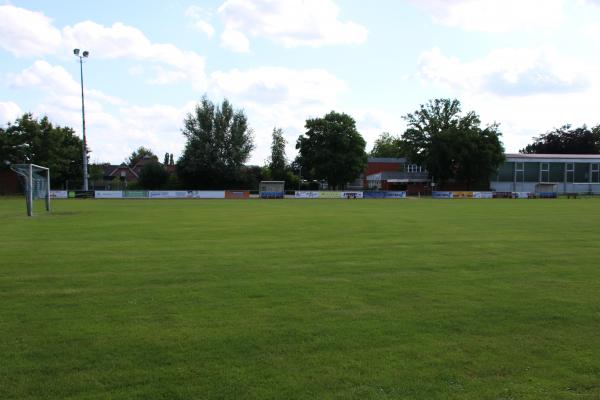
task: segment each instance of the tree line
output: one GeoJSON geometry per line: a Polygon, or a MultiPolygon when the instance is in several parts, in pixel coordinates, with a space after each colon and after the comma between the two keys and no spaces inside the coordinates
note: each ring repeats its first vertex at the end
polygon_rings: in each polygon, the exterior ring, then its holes
{"type": "MultiPolygon", "coordinates": [[[[358,177],[365,168],[368,155],[375,157],[405,157],[411,162],[425,167],[436,183],[457,181],[473,185],[487,180],[503,161],[504,153],[499,124],[484,125],[475,111],[463,112],[460,101],[451,99],[435,99],[423,104],[416,110],[403,116],[408,128],[399,136],[384,132],[377,138],[371,151],[367,154],[365,140],[357,130],[356,122],[350,115],[333,111],[321,117],[306,119],[305,132],[296,139],[295,146],[298,154],[294,160],[288,160],[285,150],[287,143],[282,128],[274,127],[271,136],[272,140],[270,157],[263,166],[251,166],[246,164],[254,147],[254,134],[244,110],[237,109],[226,99],[217,105],[205,96],[183,120],[182,133],[187,142],[179,159],[175,160],[173,154],[165,153],[162,164],[150,148],[140,147],[125,160],[133,168],[140,160],[150,158],[139,173],[139,185],[147,189],[170,188],[208,189],[221,188],[256,188],[260,180],[284,180],[289,189],[320,181],[326,181],[330,188],[341,188],[358,177]]],[[[72,128],[53,125],[46,116],[36,120],[29,112],[0,129],[0,170],[17,163],[34,163],[51,168],[52,186],[63,187],[66,182],[81,182],[83,144],[72,128]]],[[[590,154],[600,152],[600,125],[590,128],[585,125],[574,129],[571,125],[565,125],[535,137],[521,152],[526,153],[590,154]]],[[[101,175],[101,164],[91,164],[90,175],[101,175]]]]}

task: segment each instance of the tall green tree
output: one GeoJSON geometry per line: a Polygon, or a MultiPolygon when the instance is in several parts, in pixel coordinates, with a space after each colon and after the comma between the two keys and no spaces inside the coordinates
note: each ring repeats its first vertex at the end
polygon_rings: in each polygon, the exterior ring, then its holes
{"type": "Polygon", "coordinates": [[[9,123],[6,129],[0,129],[0,168],[8,168],[8,164],[31,163],[45,166],[50,168],[51,183],[53,187],[64,187],[65,181],[82,181],[82,161],[83,144],[81,139],[76,136],[72,128],[52,125],[47,116],[38,119],[34,118],[31,113],[26,113],[12,123],[9,123]]]}
{"type": "Polygon", "coordinates": [[[283,135],[283,132],[281,128],[274,128],[272,134],[271,154],[268,167],[270,172],[271,178],[277,180],[282,180],[286,179],[288,166],[285,151],[286,141],[283,135]]]}
{"type": "Polygon", "coordinates": [[[441,99],[430,100],[414,112],[404,116],[408,126],[402,137],[403,143],[411,160],[426,167],[432,177],[439,182],[445,182],[451,180],[460,181],[471,187],[475,184],[487,181],[491,173],[495,172],[504,159],[504,150],[500,139],[501,135],[498,124],[493,124],[482,128],[479,116],[473,111],[462,114],[459,100],[441,99]]]}
{"type": "Polygon", "coordinates": [[[131,167],[135,166],[138,162],[146,157],[149,157],[158,162],[158,157],[151,149],[141,146],[139,148],[133,151],[126,161],[129,166],[131,167]]]}
{"type": "Polygon", "coordinates": [[[231,187],[240,183],[242,167],[249,157],[254,147],[252,131],[248,125],[247,117],[242,110],[234,110],[230,102],[225,99],[220,106],[216,105],[204,96],[193,112],[186,116],[182,132],[187,140],[183,153],[177,164],[178,175],[189,188],[216,188],[231,187]]]}
{"type": "Polygon", "coordinates": [[[372,149],[369,155],[373,157],[386,157],[395,158],[402,157],[406,155],[403,147],[403,143],[400,137],[394,136],[387,132],[383,132],[376,140],[372,149]]]}
{"type": "Polygon", "coordinates": [[[305,126],[307,130],[305,134],[300,136],[297,141],[296,147],[299,151],[298,161],[302,167],[303,171],[307,171],[309,175],[317,179],[326,179],[331,188],[341,188],[347,183],[357,178],[364,169],[367,161],[367,156],[365,152],[365,141],[356,128],[355,120],[346,114],[333,111],[321,118],[308,119],[305,126]]]}
{"type": "Polygon", "coordinates": [[[157,161],[153,161],[148,163],[143,166],[141,170],[139,175],[138,182],[141,187],[145,189],[150,190],[163,189],[169,179],[169,175],[165,169],[166,168],[157,161]]]}
{"type": "Polygon", "coordinates": [[[585,125],[578,128],[573,128],[568,124],[556,129],[550,131],[535,138],[533,142],[525,147],[521,152],[531,154],[535,153],[540,154],[596,154],[600,153],[600,125],[590,129],[585,125]]]}
{"type": "Polygon", "coordinates": [[[165,153],[163,160],[163,165],[169,165],[169,153],[167,153],[169,152],[165,153]]]}

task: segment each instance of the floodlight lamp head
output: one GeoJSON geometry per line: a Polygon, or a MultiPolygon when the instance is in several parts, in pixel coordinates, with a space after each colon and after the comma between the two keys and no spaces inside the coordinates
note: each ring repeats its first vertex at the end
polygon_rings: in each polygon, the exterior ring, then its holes
{"type": "Polygon", "coordinates": [[[82,54],[84,58],[87,58],[89,55],[89,51],[83,51],[83,52],[82,54]]]}
{"type": "Polygon", "coordinates": [[[73,50],[74,55],[78,56],[80,52],[80,49],[76,48],[73,50]]]}

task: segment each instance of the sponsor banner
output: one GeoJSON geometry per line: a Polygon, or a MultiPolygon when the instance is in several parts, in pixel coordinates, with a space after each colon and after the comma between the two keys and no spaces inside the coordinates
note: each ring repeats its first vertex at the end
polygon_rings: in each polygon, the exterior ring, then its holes
{"type": "Polygon", "coordinates": [[[386,194],[386,192],[382,191],[366,191],[364,192],[363,193],[363,198],[374,199],[381,199],[385,198],[386,194]]]}
{"type": "Polygon", "coordinates": [[[539,192],[538,195],[539,198],[556,198],[558,197],[558,193],[556,192],[539,192]]]}
{"type": "Polygon", "coordinates": [[[493,192],[473,192],[473,198],[476,199],[489,199],[493,198],[493,192]]]}
{"type": "Polygon", "coordinates": [[[512,192],[493,192],[493,198],[512,198],[512,192]]]}
{"type": "Polygon", "coordinates": [[[344,191],[346,192],[341,192],[341,198],[346,199],[362,199],[363,197],[363,192],[355,191],[344,191]]]}
{"type": "Polygon", "coordinates": [[[390,199],[395,199],[406,198],[407,194],[405,191],[386,191],[385,194],[385,198],[390,199]]]}
{"type": "Polygon", "coordinates": [[[249,199],[250,195],[249,191],[226,191],[225,194],[225,198],[228,199],[249,199]]]}
{"type": "Polygon", "coordinates": [[[282,191],[264,191],[260,193],[260,198],[265,199],[283,199],[284,197],[284,192],[282,191]]]}
{"type": "Polygon", "coordinates": [[[68,193],[68,197],[71,198],[94,198],[94,191],[89,191],[78,190],[74,191],[69,191],[68,193]]]}
{"type": "Polygon", "coordinates": [[[68,191],[50,190],[49,193],[50,198],[53,199],[65,199],[69,197],[68,195],[68,191]]]}
{"type": "Polygon", "coordinates": [[[224,199],[225,197],[225,191],[193,191],[192,196],[193,198],[208,199],[224,199]]]}
{"type": "Polygon", "coordinates": [[[454,191],[453,194],[453,198],[473,198],[473,192],[469,191],[454,191]]]}
{"type": "Polygon", "coordinates": [[[95,198],[113,199],[122,198],[123,198],[123,192],[121,191],[95,191],[95,198]]]}
{"type": "Polygon", "coordinates": [[[319,192],[313,191],[295,191],[295,198],[312,198],[310,199],[318,198],[319,196],[319,192]]]}
{"type": "Polygon", "coordinates": [[[126,198],[147,198],[148,196],[148,191],[132,190],[130,191],[123,191],[123,197],[126,198]]]}
{"type": "Polygon", "coordinates": [[[342,198],[342,192],[338,191],[319,191],[318,193],[318,197],[324,199],[338,199],[342,198]]]}
{"type": "Polygon", "coordinates": [[[453,192],[443,191],[433,191],[432,194],[432,198],[439,199],[449,199],[453,198],[453,192]]]}
{"type": "Polygon", "coordinates": [[[516,199],[526,199],[530,198],[530,193],[528,192],[512,192],[512,197],[516,199]]]}
{"type": "Polygon", "coordinates": [[[191,198],[192,196],[192,192],[190,191],[149,191],[148,193],[148,197],[151,198],[163,199],[176,198],[191,198]]]}

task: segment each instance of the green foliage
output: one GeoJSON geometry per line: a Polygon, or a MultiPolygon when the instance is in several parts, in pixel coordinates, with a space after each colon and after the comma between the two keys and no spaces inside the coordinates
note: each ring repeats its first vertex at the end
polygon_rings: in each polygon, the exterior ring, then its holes
{"type": "Polygon", "coordinates": [[[177,164],[178,175],[189,189],[198,188],[202,189],[235,187],[242,182],[242,168],[254,147],[252,132],[248,125],[247,118],[242,110],[234,110],[231,104],[225,99],[218,107],[204,96],[193,112],[186,116],[182,132],[186,138],[187,142],[183,153],[177,164]]]}
{"type": "Polygon", "coordinates": [[[138,184],[144,189],[149,190],[153,190],[160,189],[164,188],[169,178],[169,175],[166,171],[163,165],[156,161],[147,163],[143,166],[140,172],[138,180],[138,184]]]}
{"type": "Polygon", "coordinates": [[[397,158],[401,157],[406,156],[405,151],[403,148],[403,143],[400,137],[392,136],[389,132],[384,132],[377,138],[371,151],[369,156],[376,157],[384,157],[397,158]]]}
{"type": "Polygon", "coordinates": [[[568,124],[535,138],[533,143],[526,146],[521,152],[531,154],[535,153],[542,154],[596,154],[600,153],[600,125],[590,129],[585,125],[579,128],[573,128],[568,124]]]}
{"type": "Polygon", "coordinates": [[[158,157],[156,155],[151,149],[140,146],[137,150],[133,151],[126,161],[129,166],[133,167],[141,160],[146,157],[150,157],[154,160],[158,161],[158,157]]]}
{"type": "Polygon", "coordinates": [[[274,128],[272,134],[271,156],[269,162],[269,167],[271,179],[278,180],[284,180],[287,174],[287,162],[285,152],[286,141],[283,135],[282,129],[278,128],[274,128]]]}
{"type": "Polygon", "coordinates": [[[357,178],[364,169],[367,161],[365,150],[365,141],[357,130],[354,119],[346,114],[333,111],[321,118],[310,119],[306,121],[306,133],[298,138],[295,148],[299,150],[298,161],[303,170],[303,177],[305,171],[316,179],[326,179],[331,188],[338,188],[357,178]]]}
{"type": "Polygon", "coordinates": [[[49,167],[51,171],[51,183],[53,187],[63,187],[67,180],[74,180],[81,181],[83,157],[82,158],[83,143],[80,138],[76,136],[72,128],[53,125],[46,116],[38,120],[28,112],[4,129],[0,129],[0,168],[8,168],[8,164],[31,163],[49,167]]]}
{"type": "Polygon", "coordinates": [[[464,182],[470,185],[487,179],[491,173],[495,172],[504,159],[504,151],[500,138],[501,134],[496,123],[482,128],[479,116],[472,111],[461,116],[461,106],[459,100],[441,99],[430,100],[426,105],[421,105],[419,110],[405,116],[408,126],[402,137],[403,144],[411,161],[424,165],[435,180],[442,183],[451,180],[464,182]]]}

